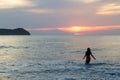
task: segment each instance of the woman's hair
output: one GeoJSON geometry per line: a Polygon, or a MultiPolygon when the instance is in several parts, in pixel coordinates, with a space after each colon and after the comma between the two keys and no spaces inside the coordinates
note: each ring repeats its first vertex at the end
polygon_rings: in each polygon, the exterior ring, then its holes
{"type": "Polygon", "coordinates": [[[90,51],[90,48],[87,48],[87,51],[90,51]]]}

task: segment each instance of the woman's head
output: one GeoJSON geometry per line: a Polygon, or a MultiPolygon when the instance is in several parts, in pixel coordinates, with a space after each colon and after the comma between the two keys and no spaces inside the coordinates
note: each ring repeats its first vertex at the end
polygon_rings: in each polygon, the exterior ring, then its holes
{"type": "Polygon", "coordinates": [[[87,51],[90,51],[90,48],[87,48],[87,51]]]}

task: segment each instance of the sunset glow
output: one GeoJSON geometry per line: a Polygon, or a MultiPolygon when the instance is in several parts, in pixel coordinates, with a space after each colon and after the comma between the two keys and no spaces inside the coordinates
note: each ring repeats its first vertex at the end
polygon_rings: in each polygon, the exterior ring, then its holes
{"type": "Polygon", "coordinates": [[[59,28],[57,29],[59,30],[67,32],[75,33],[86,32],[94,31],[101,30],[107,30],[109,28],[103,27],[89,27],[77,26],[73,26],[71,27],[59,28]]]}
{"type": "Polygon", "coordinates": [[[75,33],[85,31],[89,29],[86,27],[77,26],[73,26],[71,27],[58,28],[58,30],[64,31],[67,32],[71,32],[75,33]]]}
{"type": "Polygon", "coordinates": [[[26,28],[26,30],[33,31],[46,31],[55,30],[55,28],[26,28]]]}
{"type": "Polygon", "coordinates": [[[120,0],[76,0],[52,0],[54,1],[48,0],[0,0],[0,26],[1,24],[0,28],[11,28],[9,29],[17,28],[21,28],[21,27],[29,31],[30,31],[31,34],[47,34],[56,35],[62,34],[81,35],[83,34],[88,35],[119,35],[120,33],[120,0]]]}
{"type": "Polygon", "coordinates": [[[116,29],[120,29],[120,27],[118,26],[108,26],[110,27],[102,26],[69,26],[71,27],[66,27],[52,28],[26,28],[27,30],[32,31],[52,31],[57,30],[65,32],[74,34],[75,35],[80,35],[82,33],[86,34],[85,33],[100,31],[111,30],[116,29]]]}

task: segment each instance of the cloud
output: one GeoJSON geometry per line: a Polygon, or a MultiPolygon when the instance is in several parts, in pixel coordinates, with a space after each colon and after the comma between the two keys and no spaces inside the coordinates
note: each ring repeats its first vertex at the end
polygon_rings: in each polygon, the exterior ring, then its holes
{"type": "Polygon", "coordinates": [[[96,14],[105,15],[116,15],[116,14],[120,15],[120,4],[114,3],[111,3],[104,5],[100,7],[96,14]]]}
{"type": "Polygon", "coordinates": [[[33,31],[47,31],[56,30],[56,28],[26,28],[26,30],[33,31]]]}
{"type": "Polygon", "coordinates": [[[22,7],[27,7],[34,6],[36,5],[31,2],[32,1],[26,0],[0,0],[0,9],[8,9],[22,7]]]}
{"type": "Polygon", "coordinates": [[[43,13],[49,14],[54,13],[54,10],[50,9],[28,9],[30,10],[25,10],[25,12],[27,12],[39,14],[45,14],[43,13]]]}
{"type": "Polygon", "coordinates": [[[75,1],[79,1],[83,3],[92,3],[100,1],[101,0],[72,0],[75,1]]]}

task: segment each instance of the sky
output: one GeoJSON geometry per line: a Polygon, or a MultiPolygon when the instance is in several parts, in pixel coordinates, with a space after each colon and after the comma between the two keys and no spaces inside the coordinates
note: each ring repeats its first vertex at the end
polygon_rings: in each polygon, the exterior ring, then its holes
{"type": "Polygon", "coordinates": [[[120,35],[120,0],[0,0],[0,28],[8,28],[12,29],[17,28],[24,28],[29,31],[33,34],[59,34],[82,35],[120,35]]]}

